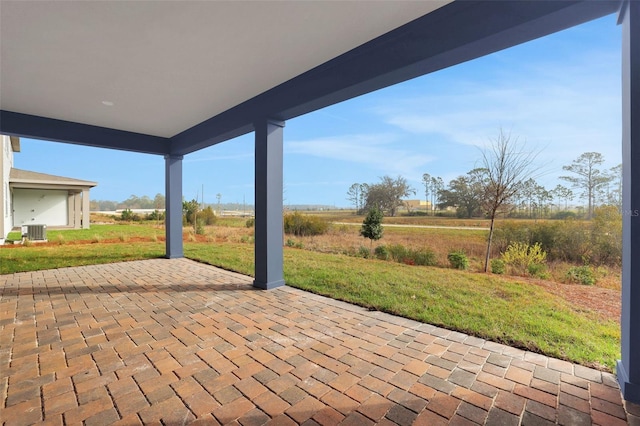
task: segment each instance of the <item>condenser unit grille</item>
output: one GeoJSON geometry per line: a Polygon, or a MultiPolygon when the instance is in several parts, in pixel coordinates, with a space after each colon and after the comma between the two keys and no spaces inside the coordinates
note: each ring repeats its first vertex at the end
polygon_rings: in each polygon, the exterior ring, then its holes
{"type": "Polygon", "coordinates": [[[27,225],[27,238],[32,241],[46,240],[46,225],[27,225]]]}

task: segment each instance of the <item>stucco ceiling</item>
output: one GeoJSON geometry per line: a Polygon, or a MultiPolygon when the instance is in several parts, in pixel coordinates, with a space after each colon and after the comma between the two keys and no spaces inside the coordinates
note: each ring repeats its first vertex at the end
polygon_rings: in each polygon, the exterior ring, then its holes
{"type": "Polygon", "coordinates": [[[226,1],[84,1],[4,1],[0,2],[0,110],[15,112],[168,138],[278,85],[368,41],[446,4],[450,0],[408,1],[226,1]]]}

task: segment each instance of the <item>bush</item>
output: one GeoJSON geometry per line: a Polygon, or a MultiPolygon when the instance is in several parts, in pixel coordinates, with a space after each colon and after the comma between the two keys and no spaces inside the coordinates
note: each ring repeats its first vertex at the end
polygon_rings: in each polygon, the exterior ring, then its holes
{"type": "Polygon", "coordinates": [[[205,230],[204,226],[206,222],[207,221],[203,218],[197,217],[196,219],[195,234],[199,235],[203,235],[205,234],[205,230]]]}
{"type": "Polygon", "coordinates": [[[549,274],[547,273],[546,266],[545,264],[537,263],[533,263],[528,266],[527,271],[532,277],[536,277],[542,279],[547,279],[549,278],[549,274]]]}
{"type": "Polygon", "coordinates": [[[248,228],[253,228],[255,225],[255,219],[253,218],[249,218],[251,219],[247,219],[247,221],[245,223],[245,227],[248,228]]]}
{"type": "Polygon", "coordinates": [[[133,213],[130,209],[126,209],[121,212],[121,215],[120,220],[125,221],[140,221],[141,219],[139,215],[135,213],[133,213]]]}
{"type": "Polygon", "coordinates": [[[621,265],[622,257],[622,217],[618,208],[614,206],[602,206],[595,209],[593,221],[592,237],[593,245],[593,261],[600,264],[617,265],[621,265]]]}
{"type": "Polygon", "coordinates": [[[243,235],[240,240],[241,243],[253,243],[253,237],[245,235],[243,235]]]}
{"type": "Polygon", "coordinates": [[[388,254],[391,259],[397,262],[411,265],[432,266],[438,265],[435,253],[428,248],[415,250],[407,248],[399,244],[398,244],[388,246],[388,254]]]}
{"type": "Polygon", "coordinates": [[[217,218],[211,206],[207,206],[206,208],[202,210],[197,213],[197,221],[202,221],[203,225],[214,225],[217,219],[217,218]]]}
{"type": "Polygon", "coordinates": [[[565,275],[565,278],[568,282],[581,284],[584,285],[594,285],[597,281],[595,273],[591,267],[587,265],[582,266],[576,266],[569,268],[565,275]]]}
{"type": "Polygon", "coordinates": [[[543,264],[546,260],[546,252],[541,247],[540,243],[535,243],[533,246],[525,243],[514,242],[509,245],[504,253],[502,253],[502,260],[518,274],[523,275],[528,272],[531,265],[536,264],[543,264]]]}
{"type": "Polygon", "coordinates": [[[362,246],[360,246],[358,252],[358,256],[361,257],[365,258],[365,259],[370,257],[371,255],[370,249],[366,247],[362,246]]]}
{"type": "Polygon", "coordinates": [[[395,261],[398,262],[402,263],[403,259],[407,257],[407,253],[408,253],[407,249],[403,246],[399,244],[388,245],[388,253],[390,258],[395,261]]]}
{"type": "Polygon", "coordinates": [[[321,235],[327,232],[328,226],[328,222],[321,218],[316,216],[303,215],[298,212],[284,214],[284,230],[286,234],[292,234],[298,236],[306,236],[321,235]]]}
{"type": "Polygon", "coordinates": [[[552,215],[551,219],[559,219],[564,220],[571,219],[575,219],[578,217],[577,216],[574,212],[570,211],[561,211],[552,215]]]}
{"type": "Polygon", "coordinates": [[[437,261],[435,253],[431,250],[426,248],[419,250],[409,250],[410,257],[413,261],[415,265],[428,266],[437,266],[437,261]]]}
{"type": "Polygon", "coordinates": [[[388,260],[390,256],[389,252],[386,246],[382,245],[381,246],[377,246],[374,251],[375,256],[377,259],[384,260],[388,260]]]}
{"type": "Polygon", "coordinates": [[[162,212],[156,209],[152,212],[146,215],[145,220],[152,220],[163,221],[165,218],[165,212],[162,212]]]}
{"type": "Polygon", "coordinates": [[[466,255],[463,251],[457,250],[459,251],[453,251],[449,252],[447,258],[452,268],[464,270],[468,269],[469,265],[469,261],[466,255]]]}
{"type": "Polygon", "coordinates": [[[492,259],[490,263],[491,271],[494,274],[504,274],[506,271],[506,267],[505,262],[501,259],[492,259]]]}

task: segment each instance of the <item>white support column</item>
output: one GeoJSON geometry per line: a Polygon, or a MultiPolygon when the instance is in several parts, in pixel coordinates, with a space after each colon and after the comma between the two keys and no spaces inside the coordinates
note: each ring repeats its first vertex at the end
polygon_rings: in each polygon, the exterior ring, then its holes
{"type": "Polygon", "coordinates": [[[255,131],[255,274],[254,287],[262,289],[272,289],[284,285],[283,270],[283,138],[284,122],[266,119],[254,123],[255,131]]]}
{"type": "Polygon", "coordinates": [[[166,258],[179,258],[184,257],[182,235],[182,164],[183,156],[171,155],[165,155],[165,201],[166,253],[166,258]]]}
{"type": "Polygon", "coordinates": [[[82,190],[82,229],[90,229],[90,202],[89,189],[87,188],[82,190]]]}
{"type": "Polygon", "coordinates": [[[77,229],[81,229],[82,227],[82,205],[81,194],[78,192],[74,192],[74,228],[77,229]]]}
{"type": "Polygon", "coordinates": [[[640,261],[640,187],[640,1],[625,1],[620,17],[623,25],[622,46],[622,102],[623,182],[623,248],[622,271],[621,359],[617,366],[617,376],[624,398],[635,403],[640,403],[640,261]]]}
{"type": "Polygon", "coordinates": [[[75,193],[71,192],[68,193],[67,212],[67,226],[76,228],[75,227],[76,222],[75,219],[75,203],[74,205],[75,197],[75,193]]]}

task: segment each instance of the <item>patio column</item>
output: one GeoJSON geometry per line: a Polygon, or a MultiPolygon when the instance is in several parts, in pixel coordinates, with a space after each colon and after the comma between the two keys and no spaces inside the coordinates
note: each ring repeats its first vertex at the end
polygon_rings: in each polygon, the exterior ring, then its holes
{"type": "Polygon", "coordinates": [[[82,201],[79,192],[74,192],[74,228],[77,229],[81,229],[82,227],[82,201]]]}
{"type": "Polygon", "coordinates": [[[622,22],[622,103],[623,185],[623,247],[622,272],[621,359],[617,366],[617,376],[624,398],[630,402],[640,403],[640,261],[640,187],[640,3],[635,1],[626,1],[619,15],[622,22]]]}
{"type": "Polygon", "coordinates": [[[75,192],[69,191],[68,196],[67,207],[68,215],[68,221],[67,226],[75,228],[77,227],[76,223],[75,212],[75,192]]]}
{"type": "Polygon", "coordinates": [[[183,251],[182,230],[182,162],[183,156],[179,155],[165,155],[165,211],[166,245],[166,258],[179,258],[184,257],[183,251]]]}
{"type": "Polygon", "coordinates": [[[89,190],[90,189],[86,188],[82,190],[82,229],[90,229],[90,203],[89,190]]]}
{"type": "Polygon", "coordinates": [[[254,287],[262,289],[271,289],[285,285],[283,277],[283,218],[282,214],[283,204],[283,132],[284,122],[266,119],[254,123],[255,135],[255,274],[254,287]]]}

